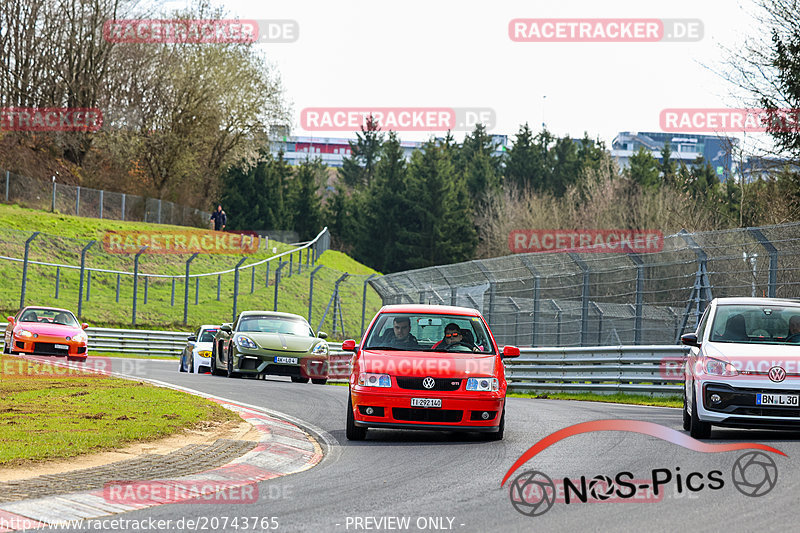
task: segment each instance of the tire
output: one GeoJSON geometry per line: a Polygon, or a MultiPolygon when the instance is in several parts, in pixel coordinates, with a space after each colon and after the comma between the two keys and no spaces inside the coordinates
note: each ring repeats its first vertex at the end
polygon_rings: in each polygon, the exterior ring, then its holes
{"type": "Polygon", "coordinates": [[[691,436],[696,439],[706,439],[710,438],[711,432],[711,424],[703,421],[699,420],[695,389],[693,385],[692,390],[692,411],[690,419],[690,427],[689,431],[691,436]]]}
{"type": "Polygon", "coordinates": [[[190,363],[187,366],[187,372],[192,373],[194,373],[194,356],[192,353],[192,358],[190,363]]]}
{"type": "Polygon", "coordinates": [[[218,376],[222,375],[222,371],[217,368],[217,350],[215,349],[213,350],[212,351],[212,355],[210,367],[210,371],[213,376],[218,376]]]}
{"type": "Polygon", "coordinates": [[[504,407],[501,417],[498,431],[493,433],[488,433],[484,434],[486,441],[499,441],[503,439],[504,435],[504,427],[505,411],[504,407]]]}
{"type": "Polygon", "coordinates": [[[235,378],[240,376],[233,370],[233,357],[232,352],[228,354],[226,369],[226,374],[228,378],[235,378]]]}
{"type": "Polygon", "coordinates": [[[351,396],[348,398],[346,432],[346,439],[353,441],[360,441],[366,439],[367,428],[359,427],[355,425],[355,421],[353,413],[352,402],[351,396]]]}
{"type": "Polygon", "coordinates": [[[185,366],[184,363],[184,358],[182,353],[180,361],[179,370],[181,372],[186,372],[185,366]]]}
{"type": "Polygon", "coordinates": [[[688,411],[688,402],[686,396],[686,389],[684,385],[683,402],[683,407],[682,416],[683,428],[685,431],[689,431],[691,426],[691,416],[688,411]]]}
{"type": "Polygon", "coordinates": [[[312,378],[311,381],[313,384],[318,385],[325,385],[327,382],[327,378],[312,378]]]}
{"type": "Polygon", "coordinates": [[[294,383],[308,383],[309,379],[310,378],[298,377],[291,377],[291,381],[294,383]]]}

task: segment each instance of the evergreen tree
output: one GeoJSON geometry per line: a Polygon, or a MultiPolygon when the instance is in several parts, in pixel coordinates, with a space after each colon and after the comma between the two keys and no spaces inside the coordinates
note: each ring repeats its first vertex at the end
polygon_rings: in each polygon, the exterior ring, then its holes
{"type": "Polygon", "coordinates": [[[631,180],[644,189],[657,188],[660,183],[660,166],[657,160],[651,155],[650,151],[641,146],[638,151],[631,156],[627,173],[631,180]]]}
{"type": "Polygon", "coordinates": [[[579,182],[582,168],[578,153],[578,145],[568,136],[557,139],[555,145],[550,152],[553,163],[552,172],[549,181],[545,184],[545,189],[558,197],[563,196],[568,187],[579,182]]]}
{"type": "Polygon", "coordinates": [[[536,145],[534,141],[534,137],[527,123],[526,123],[519,129],[512,147],[508,150],[506,158],[505,175],[505,179],[506,183],[512,183],[524,189],[532,188],[535,178],[541,171],[542,152],[536,145]]]}
{"type": "Polygon", "coordinates": [[[667,141],[661,151],[661,163],[660,167],[662,179],[664,184],[671,186],[675,185],[677,178],[676,163],[671,158],[672,151],[671,153],[670,143],[667,141]]]}
{"type": "Polygon", "coordinates": [[[371,115],[367,120],[366,127],[362,126],[355,142],[350,142],[351,155],[343,159],[343,165],[339,171],[339,175],[346,186],[355,189],[369,187],[374,179],[375,169],[379,159],[384,137],[376,120],[371,115]]]}
{"type": "Polygon", "coordinates": [[[465,190],[459,191],[459,181],[455,177],[455,171],[450,151],[447,145],[438,145],[430,140],[422,149],[413,153],[409,167],[407,198],[413,199],[407,211],[405,223],[399,230],[397,236],[397,246],[400,252],[402,269],[413,268],[464,261],[470,257],[477,241],[475,229],[471,222],[471,207],[467,201],[465,190]]]}
{"type": "Polygon", "coordinates": [[[324,180],[326,172],[326,167],[319,158],[303,160],[296,168],[291,190],[290,200],[291,210],[294,216],[293,227],[301,240],[308,240],[314,237],[322,228],[322,216],[321,199],[319,193],[319,189],[324,180]]]}
{"type": "Polygon", "coordinates": [[[455,154],[455,161],[456,173],[465,177],[468,191],[473,199],[478,199],[499,188],[501,181],[501,168],[502,162],[501,158],[495,155],[495,145],[491,136],[487,134],[484,125],[478,124],[473,132],[465,137],[464,141],[455,154]]]}
{"type": "Polygon", "coordinates": [[[414,201],[408,197],[407,182],[407,172],[405,156],[399,140],[395,132],[390,132],[388,139],[383,143],[381,158],[377,165],[373,185],[363,199],[363,209],[358,210],[363,216],[356,222],[360,230],[357,251],[357,258],[381,272],[392,272],[402,268],[403,261],[395,241],[399,231],[407,222],[407,213],[414,201]]]}

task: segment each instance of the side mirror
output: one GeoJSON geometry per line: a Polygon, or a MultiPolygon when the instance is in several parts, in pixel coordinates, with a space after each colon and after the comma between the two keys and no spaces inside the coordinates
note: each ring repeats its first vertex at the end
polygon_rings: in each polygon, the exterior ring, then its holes
{"type": "Polygon", "coordinates": [[[317,337],[322,339],[326,339],[328,338],[328,334],[327,333],[323,331],[319,331],[317,334],[317,337]]]}
{"type": "Polygon", "coordinates": [[[342,350],[345,351],[355,351],[356,347],[356,343],[355,340],[350,339],[346,340],[342,343],[342,350]]]}
{"type": "Polygon", "coordinates": [[[515,346],[508,345],[503,348],[502,353],[502,358],[512,358],[520,356],[520,349],[515,346]]]}
{"type": "Polygon", "coordinates": [[[90,326],[89,325],[88,323],[82,323],[81,326],[81,328],[85,330],[86,329],[90,326]]]}
{"type": "Polygon", "coordinates": [[[194,335],[190,335],[187,340],[189,341],[187,342],[195,342],[197,341],[197,337],[194,335]]]}
{"type": "Polygon", "coordinates": [[[688,333],[681,336],[681,343],[684,345],[696,347],[700,347],[697,337],[696,333],[688,333]]]}
{"type": "Polygon", "coordinates": [[[13,316],[9,316],[8,315],[7,320],[10,324],[14,324],[15,320],[13,316]]]}
{"type": "Polygon", "coordinates": [[[223,324],[222,326],[221,324],[220,330],[227,333],[231,333],[232,331],[231,324],[223,324]]]}

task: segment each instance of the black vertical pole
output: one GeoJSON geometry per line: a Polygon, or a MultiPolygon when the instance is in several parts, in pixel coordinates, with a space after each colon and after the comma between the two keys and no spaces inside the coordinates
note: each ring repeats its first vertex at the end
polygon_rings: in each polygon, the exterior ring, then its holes
{"type": "Polygon", "coordinates": [[[94,245],[96,241],[91,241],[81,250],[81,263],[79,283],[78,308],[78,317],[82,317],[82,310],[83,290],[85,270],[85,262],[86,254],[90,248],[94,245]]]}

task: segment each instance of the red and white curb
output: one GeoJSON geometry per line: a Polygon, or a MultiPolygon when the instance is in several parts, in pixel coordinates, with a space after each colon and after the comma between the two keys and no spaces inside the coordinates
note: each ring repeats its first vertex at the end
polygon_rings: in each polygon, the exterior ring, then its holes
{"type": "MultiPolygon", "coordinates": [[[[255,448],[230,463],[208,471],[166,480],[135,481],[131,480],[114,480],[114,483],[153,484],[180,486],[182,490],[151,491],[145,498],[110,497],[103,489],[0,504],[0,533],[24,529],[33,529],[55,525],[65,525],[69,520],[91,519],[160,505],[201,500],[208,501],[208,494],[253,485],[259,482],[304,471],[318,464],[323,458],[322,448],[317,440],[288,419],[297,420],[284,415],[279,418],[257,407],[234,402],[154,380],[134,378],[140,380],[204,396],[238,413],[240,417],[254,426],[261,434],[255,448]]],[[[324,431],[315,429],[319,437],[330,445],[330,438],[324,431]]]]}

